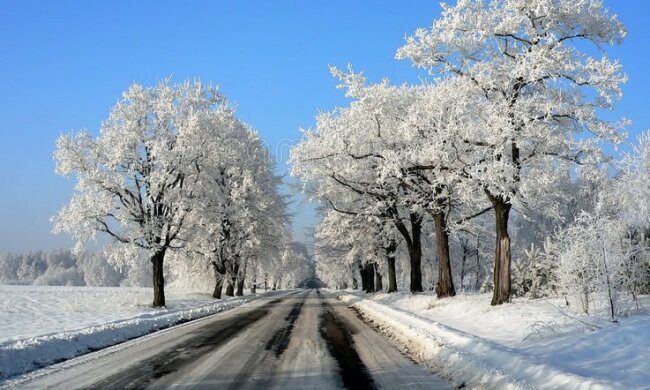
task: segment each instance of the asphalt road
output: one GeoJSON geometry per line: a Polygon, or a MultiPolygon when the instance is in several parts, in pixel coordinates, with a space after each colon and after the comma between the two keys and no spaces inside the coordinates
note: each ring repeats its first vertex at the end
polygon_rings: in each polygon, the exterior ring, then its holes
{"type": "Polygon", "coordinates": [[[102,351],[74,359],[20,384],[20,387],[73,389],[80,388],[125,389],[161,388],[192,389],[448,389],[452,386],[416,364],[400,352],[396,346],[356,316],[354,312],[331,296],[316,290],[304,290],[289,295],[258,300],[230,311],[176,327],[102,351]]]}

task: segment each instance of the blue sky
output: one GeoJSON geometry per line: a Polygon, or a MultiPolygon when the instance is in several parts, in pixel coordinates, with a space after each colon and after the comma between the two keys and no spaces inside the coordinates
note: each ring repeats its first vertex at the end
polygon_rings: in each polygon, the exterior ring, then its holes
{"type": "MultiPolygon", "coordinates": [[[[289,145],[301,137],[298,128],[313,126],[315,113],[344,103],[342,92],[335,89],[336,82],[329,75],[327,64],[344,66],[349,62],[375,80],[386,76],[397,82],[416,82],[423,73],[393,58],[405,35],[429,24],[440,12],[437,1],[341,0],[320,1],[298,0],[240,0],[236,1],[187,1],[183,2],[145,1],[2,1],[0,16],[0,252],[69,247],[70,239],[65,236],[52,236],[49,219],[71,198],[74,181],[55,176],[52,156],[55,140],[59,134],[81,129],[96,132],[122,91],[134,82],[151,85],[171,74],[176,81],[194,77],[220,85],[224,94],[237,105],[239,117],[256,128],[277,156],[279,172],[285,172],[289,145]]],[[[650,28],[646,17],[650,14],[650,0],[605,1],[628,27],[629,34],[622,46],[606,50],[610,56],[620,59],[630,77],[623,101],[617,106],[616,115],[629,117],[634,122],[629,132],[633,135],[650,127],[648,110],[650,83],[650,28]]],[[[312,224],[314,217],[312,209],[297,199],[294,205],[296,238],[302,239],[304,228],[312,224]]]]}

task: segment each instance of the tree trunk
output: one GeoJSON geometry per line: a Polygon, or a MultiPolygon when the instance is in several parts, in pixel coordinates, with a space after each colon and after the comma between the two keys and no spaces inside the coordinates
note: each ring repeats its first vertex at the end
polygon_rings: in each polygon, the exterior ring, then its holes
{"type": "Polygon", "coordinates": [[[413,213],[410,214],[412,242],[408,249],[410,260],[410,289],[411,293],[419,292],[423,291],[422,283],[421,260],[422,256],[421,239],[421,229],[422,219],[420,215],[413,213]]]}
{"type": "Polygon", "coordinates": [[[389,257],[387,260],[388,270],[388,286],[387,293],[390,293],[397,292],[396,274],[395,263],[396,260],[394,256],[393,257],[389,257]]]}
{"type": "Polygon", "coordinates": [[[397,245],[393,240],[386,249],[387,264],[388,284],[388,288],[387,292],[390,293],[397,292],[396,271],[395,266],[397,245]]]}
{"type": "Polygon", "coordinates": [[[476,274],[475,287],[475,291],[479,291],[480,287],[480,268],[481,270],[480,261],[480,233],[477,233],[476,240],[476,274]]]}
{"type": "Polygon", "coordinates": [[[510,238],[508,232],[508,222],[511,205],[502,199],[503,198],[491,198],[495,212],[496,240],[494,272],[494,290],[491,305],[497,305],[509,302],[511,287],[511,261],[510,238]]]}
{"type": "Polygon", "coordinates": [[[221,298],[221,292],[223,289],[223,275],[220,275],[220,277],[216,278],[216,282],[214,284],[214,290],[212,293],[212,298],[222,299],[221,298]]]}
{"type": "Polygon", "coordinates": [[[224,279],[226,276],[226,270],[223,264],[219,265],[216,261],[212,261],[211,264],[213,268],[213,273],[215,280],[215,287],[213,293],[213,298],[220,299],[222,292],[224,279]]]}
{"type": "Polygon", "coordinates": [[[435,234],[436,238],[439,269],[438,281],[435,288],[438,298],[449,297],[456,295],[452,277],[452,273],[450,261],[449,246],[449,238],[446,226],[446,214],[442,211],[436,211],[434,214],[435,234]]]}
{"type": "Polygon", "coordinates": [[[230,297],[234,296],[234,282],[232,278],[228,276],[227,281],[226,290],[225,295],[230,297]]]}
{"type": "Polygon", "coordinates": [[[383,284],[381,272],[379,272],[377,264],[375,262],[374,266],[375,274],[375,291],[378,292],[382,292],[383,290],[383,284]]]}
{"type": "Polygon", "coordinates": [[[231,268],[230,272],[227,276],[227,280],[226,293],[224,293],[228,296],[234,296],[235,287],[239,270],[239,264],[235,263],[231,268]]]}
{"type": "Polygon", "coordinates": [[[356,279],[353,274],[352,279],[352,287],[355,291],[356,290],[359,288],[357,279],[356,279]]]}
{"type": "Polygon", "coordinates": [[[372,263],[367,263],[364,265],[365,273],[365,289],[364,289],[366,293],[370,293],[374,292],[375,288],[374,277],[375,279],[375,273],[374,264],[372,263]]]}
{"type": "Polygon", "coordinates": [[[164,307],[166,303],[165,301],[164,286],[163,264],[165,255],[166,249],[161,249],[152,255],[151,260],[150,258],[153,268],[153,286],[154,292],[153,307],[164,307]]]}
{"type": "Polygon", "coordinates": [[[467,248],[468,242],[464,240],[462,242],[462,251],[463,251],[461,264],[460,279],[460,286],[461,292],[465,290],[464,287],[464,283],[466,272],[466,266],[468,250],[468,246],[467,248]]]}
{"type": "Polygon", "coordinates": [[[247,265],[247,260],[239,273],[238,272],[237,278],[237,282],[236,287],[237,287],[235,296],[243,296],[244,281],[245,281],[247,265]]]}
{"type": "Polygon", "coordinates": [[[423,292],[422,284],[421,263],[422,252],[421,247],[421,231],[422,217],[416,213],[410,213],[409,218],[410,216],[411,231],[404,225],[395,206],[389,208],[389,212],[397,229],[403,237],[408,249],[410,265],[410,292],[423,292]]]}
{"type": "Polygon", "coordinates": [[[367,285],[367,268],[363,266],[361,262],[359,261],[358,260],[357,264],[359,271],[361,283],[361,290],[365,292],[369,291],[368,290],[367,285]]]}

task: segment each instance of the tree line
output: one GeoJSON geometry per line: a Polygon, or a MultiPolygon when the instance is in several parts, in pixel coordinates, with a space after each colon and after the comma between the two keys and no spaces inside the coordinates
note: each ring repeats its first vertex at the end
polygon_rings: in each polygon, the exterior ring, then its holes
{"type": "MultiPolygon", "coordinates": [[[[410,292],[423,291],[422,271],[423,241],[432,241],[438,266],[433,287],[440,298],[456,295],[449,238],[464,241],[463,266],[479,225],[491,214],[491,236],[494,240],[491,275],[492,306],[510,301],[512,290],[512,248],[509,228],[514,215],[562,219],[569,193],[560,189],[577,180],[590,181],[607,175],[605,146],[624,142],[627,120],[609,121],[602,116],[622,97],[621,85],[628,79],[618,62],[609,58],[600,48],[621,43],[626,34],[625,26],[597,0],[523,1],[514,0],[462,0],[453,5],[443,5],[442,15],[427,29],[418,29],[397,52],[396,57],[426,70],[429,76],[421,85],[392,85],[388,80],[368,84],[363,74],[331,68],[351,103],[317,116],[315,128],[305,130],[303,140],[291,151],[292,173],[302,181],[304,192],[321,204],[322,219],[316,230],[319,267],[327,276],[327,267],[358,273],[364,288],[370,291],[383,283],[382,275],[376,276],[377,269],[385,270],[388,292],[397,291],[396,256],[403,252],[408,259],[408,283],[410,292]],[[430,240],[424,228],[434,229],[430,240]]],[[[480,244],[475,245],[477,259],[480,244]]]]}

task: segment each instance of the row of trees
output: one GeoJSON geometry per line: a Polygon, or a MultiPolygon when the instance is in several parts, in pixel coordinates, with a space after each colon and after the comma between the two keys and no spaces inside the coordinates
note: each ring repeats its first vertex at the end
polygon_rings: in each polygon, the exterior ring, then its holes
{"type": "Polygon", "coordinates": [[[320,258],[333,257],[344,260],[339,268],[350,270],[350,264],[380,264],[388,278],[388,291],[396,291],[395,259],[398,247],[404,247],[409,259],[411,292],[422,291],[423,228],[433,226],[438,267],[435,289],[439,298],[455,295],[450,255],[450,235],[477,230],[471,226],[491,212],[494,243],[493,272],[493,306],[510,300],[512,252],[509,228],[513,208],[521,215],[541,215],[545,218],[561,217],[565,202],[559,189],[567,179],[578,177],[586,181],[603,175],[601,164],[606,161],[602,145],[621,143],[626,120],[614,123],[602,119],[601,111],[613,109],[613,103],[621,97],[621,86],[626,80],[619,63],[592,49],[620,43],[626,34],[624,27],[598,0],[459,0],[454,6],[444,5],[442,14],[429,29],[418,29],[397,52],[397,56],[427,70],[434,79],[421,85],[392,86],[388,81],[368,85],[362,74],[331,69],[351,100],[349,105],[318,116],[315,129],[305,131],[303,140],[292,150],[293,173],[303,181],[305,192],[323,204],[323,219],[317,230],[320,258]]]}
{"type": "Polygon", "coordinates": [[[164,268],[167,257],[179,257],[190,264],[186,269],[210,274],[214,282],[214,297],[220,297],[224,283],[227,295],[242,294],[245,278],[253,289],[266,279],[277,285],[301,270],[300,263],[305,259],[298,255],[290,239],[286,199],[279,193],[280,178],[273,173],[274,162],[254,130],[239,120],[217,88],[200,82],[187,82],[177,85],[165,81],[150,89],[136,84],[129,88],[102,124],[99,136],[95,138],[85,131],[59,137],[55,154],[57,173],[65,176],[76,175],[77,183],[73,198],[53,220],[55,232],[68,232],[76,239],[75,251],[79,252],[100,233],[107,234],[117,246],[117,261],[127,264],[139,261],[145,255],[151,264],[154,293],[153,307],[165,306],[164,268]]]}

